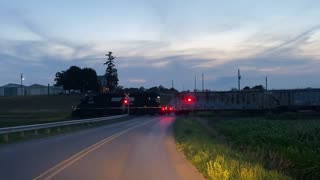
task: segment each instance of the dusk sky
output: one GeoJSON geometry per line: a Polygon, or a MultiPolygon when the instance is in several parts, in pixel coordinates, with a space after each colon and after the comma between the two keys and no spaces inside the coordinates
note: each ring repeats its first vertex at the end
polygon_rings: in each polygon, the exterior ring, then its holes
{"type": "Polygon", "coordinates": [[[205,74],[205,88],[215,90],[229,90],[233,87],[237,87],[237,69],[241,68],[242,80],[242,86],[264,84],[265,75],[269,77],[269,88],[275,89],[286,88],[302,88],[309,87],[320,88],[320,0],[281,0],[277,1],[239,0],[196,0],[116,0],[112,1],[98,0],[83,1],[79,0],[0,0],[0,86],[10,83],[20,83],[20,73],[24,73],[25,79],[24,84],[28,85],[36,83],[43,84],[54,83],[55,73],[66,69],[73,65],[94,68],[100,76],[104,73],[105,68],[103,64],[106,60],[105,55],[108,51],[112,51],[116,57],[115,62],[119,74],[120,84],[125,87],[149,87],[162,85],[170,88],[172,79],[176,89],[194,89],[194,76],[198,76],[198,87],[201,87],[201,73],[205,74]]]}

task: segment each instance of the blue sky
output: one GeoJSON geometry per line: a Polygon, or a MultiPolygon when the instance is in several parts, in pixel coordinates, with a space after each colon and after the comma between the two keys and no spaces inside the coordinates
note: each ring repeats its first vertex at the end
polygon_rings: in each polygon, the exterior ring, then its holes
{"type": "Polygon", "coordinates": [[[200,82],[201,73],[205,73],[205,88],[219,90],[227,90],[237,86],[237,69],[240,68],[242,73],[242,85],[264,84],[264,77],[269,76],[269,87],[274,89],[289,88],[320,87],[320,10],[320,0],[283,0],[279,1],[235,0],[216,1],[212,0],[142,0],[132,1],[128,0],[102,1],[59,0],[51,1],[30,0],[26,1],[18,0],[0,0],[0,85],[11,83],[19,83],[20,73],[25,73],[25,84],[52,84],[56,72],[67,69],[71,65],[95,68],[98,74],[104,74],[103,64],[105,60],[104,54],[108,51],[113,51],[116,57],[116,65],[119,73],[120,85],[138,87],[142,86],[147,87],[162,85],[170,87],[172,79],[176,88],[193,89],[195,74],[198,78],[198,87],[202,86],[200,82]]]}

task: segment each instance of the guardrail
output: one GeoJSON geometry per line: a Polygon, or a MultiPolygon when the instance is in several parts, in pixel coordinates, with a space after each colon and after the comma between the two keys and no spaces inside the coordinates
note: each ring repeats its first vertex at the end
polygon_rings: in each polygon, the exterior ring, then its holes
{"type": "MultiPolygon", "coordinates": [[[[47,129],[47,132],[50,133],[50,128],[59,128],[65,126],[76,125],[90,123],[98,122],[116,119],[125,117],[129,116],[126,114],[124,115],[119,115],[106,117],[94,118],[88,119],[74,120],[58,122],[48,123],[38,124],[21,126],[9,127],[4,128],[0,128],[0,135],[3,135],[4,137],[4,141],[8,142],[9,138],[8,135],[11,133],[21,133],[21,136],[24,136],[24,132],[27,131],[35,131],[35,134],[38,134],[38,130],[43,129],[47,129]]],[[[60,129],[57,130],[60,131],[60,129]]]]}

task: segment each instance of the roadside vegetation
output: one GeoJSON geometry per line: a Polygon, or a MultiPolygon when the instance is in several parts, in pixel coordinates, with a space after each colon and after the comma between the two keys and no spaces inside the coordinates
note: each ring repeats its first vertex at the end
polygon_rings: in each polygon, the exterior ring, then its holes
{"type": "Polygon", "coordinates": [[[55,121],[67,120],[71,119],[72,106],[80,103],[80,95],[54,95],[50,96],[27,96],[5,97],[0,97],[0,127],[23,125],[39,123],[43,123],[55,121]]]}
{"type": "Polygon", "coordinates": [[[274,119],[270,119],[262,117],[244,117],[240,118],[234,117],[211,117],[181,117],[176,120],[174,127],[177,146],[198,169],[203,175],[209,179],[320,179],[320,121],[314,120],[302,120],[274,119]]]}

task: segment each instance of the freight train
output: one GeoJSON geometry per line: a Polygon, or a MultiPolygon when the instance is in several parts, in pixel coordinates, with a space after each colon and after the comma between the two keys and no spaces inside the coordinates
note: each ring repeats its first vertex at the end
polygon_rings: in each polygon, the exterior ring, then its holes
{"type": "Polygon", "coordinates": [[[152,93],[146,92],[129,94],[130,98],[125,96],[124,94],[114,93],[92,95],[88,95],[83,98],[81,104],[75,107],[74,106],[73,116],[97,116],[121,114],[127,113],[134,114],[180,114],[187,114],[191,112],[202,111],[215,111],[213,112],[226,111],[255,112],[260,112],[262,113],[271,111],[275,112],[294,111],[300,111],[304,110],[311,111],[320,111],[320,89],[295,89],[293,90],[286,90],[250,91],[219,91],[209,92],[187,92],[177,93],[170,97],[171,100],[166,105],[160,104],[161,95],[157,93],[152,93]]]}

